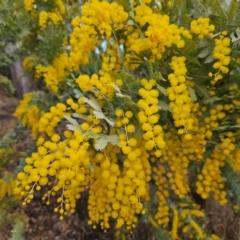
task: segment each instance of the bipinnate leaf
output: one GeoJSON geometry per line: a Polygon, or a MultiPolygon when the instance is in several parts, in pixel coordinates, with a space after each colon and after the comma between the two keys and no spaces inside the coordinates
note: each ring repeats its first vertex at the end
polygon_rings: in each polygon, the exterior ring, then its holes
{"type": "Polygon", "coordinates": [[[95,143],[95,149],[97,150],[101,150],[105,148],[108,144],[109,143],[114,144],[112,145],[117,145],[119,140],[118,137],[118,135],[105,135],[101,134],[101,137],[98,138],[95,143]]]}
{"type": "Polygon", "coordinates": [[[97,111],[101,111],[101,107],[99,105],[95,99],[94,101],[94,98],[89,99],[85,97],[84,98],[84,102],[87,103],[93,108],[97,111]]]}
{"type": "Polygon", "coordinates": [[[100,111],[93,111],[94,116],[98,119],[102,119],[106,120],[109,124],[109,125],[114,126],[115,124],[113,121],[106,117],[104,113],[100,111]]]}
{"type": "Polygon", "coordinates": [[[70,117],[66,116],[63,117],[65,118],[73,125],[78,127],[79,126],[78,122],[74,119],[70,117]]]}

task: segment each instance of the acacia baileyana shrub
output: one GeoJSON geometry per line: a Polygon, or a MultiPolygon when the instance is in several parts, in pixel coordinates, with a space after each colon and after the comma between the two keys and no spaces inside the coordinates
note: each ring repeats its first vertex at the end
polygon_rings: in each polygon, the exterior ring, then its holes
{"type": "Polygon", "coordinates": [[[23,67],[37,79],[43,80],[45,84],[46,94],[55,96],[53,101],[55,105],[45,107],[39,93],[27,93],[16,111],[17,118],[30,128],[37,145],[37,150],[27,157],[23,171],[18,173],[15,192],[23,197],[23,205],[30,203],[35,192],[43,188],[44,194],[42,198],[47,204],[51,203],[52,196],[57,196],[54,211],[62,220],[68,212],[74,213],[77,201],[85,190],[89,192],[88,204],[89,222],[95,229],[98,224],[106,231],[110,226],[109,219],[114,218],[116,229],[124,226],[131,232],[142,214],[147,214],[149,220],[154,226],[166,228],[173,239],[179,239],[180,235],[188,239],[221,239],[206,230],[206,217],[204,211],[193,196],[208,199],[211,195],[222,205],[229,203],[235,207],[240,204],[238,184],[231,184],[232,178],[236,179],[240,170],[239,126],[240,128],[239,62],[240,52],[238,47],[240,35],[235,26],[239,21],[236,15],[240,4],[233,1],[223,2],[221,6],[218,1],[152,1],[148,0],[136,1],[101,1],[93,0],[79,5],[73,1],[51,0],[53,1],[25,0],[25,8],[35,25],[40,40],[39,47],[39,56],[35,51],[24,59],[23,67]],[[54,58],[44,58],[47,53],[52,54],[48,44],[58,44],[54,58]],[[158,201],[158,207],[149,211],[145,205],[152,201],[158,201]],[[67,127],[64,132],[59,131],[59,123],[67,127]],[[56,33],[61,30],[61,34],[50,35],[52,31],[56,33]],[[58,37],[58,41],[52,40],[58,37]]]}

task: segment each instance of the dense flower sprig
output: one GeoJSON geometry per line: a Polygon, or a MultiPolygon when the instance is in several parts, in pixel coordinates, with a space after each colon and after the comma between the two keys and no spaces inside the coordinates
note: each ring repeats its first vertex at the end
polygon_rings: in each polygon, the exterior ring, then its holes
{"type": "Polygon", "coordinates": [[[174,73],[167,75],[171,85],[167,90],[171,102],[169,105],[172,109],[173,113],[174,123],[177,128],[182,127],[178,130],[178,134],[185,134],[184,137],[189,141],[192,137],[191,132],[193,128],[193,120],[191,116],[191,110],[193,107],[193,105],[188,88],[186,84],[186,76],[187,70],[184,63],[186,59],[183,57],[173,57],[171,63],[171,68],[173,69],[174,73]]]}
{"type": "Polygon", "coordinates": [[[207,36],[212,37],[213,35],[213,33],[211,33],[215,30],[215,26],[212,24],[210,24],[210,19],[208,18],[199,17],[197,20],[193,20],[191,23],[191,32],[197,35],[198,35],[198,39],[200,39],[200,40],[204,38],[204,36],[207,36]]]}
{"type": "Polygon", "coordinates": [[[231,42],[229,37],[224,37],[227,33],[225,30],[220,36],[218,40],[216,37],[215,41],[215,45],[213,55],[214,59],[216,60],[218,60],[214,63],[213,68],[219,71],[213,75],[211,72],[210,75],[209,73],[210,77],[214,76],[214,79],[210,82],[214,85],[215,83],[223,78],[222,74],[225,74],[229,72],[229,70],[228,66],[231,60],[230,56],[228,55],[231,53],[230,42],[231,42]]]}
{"type": "Polygon", "coordinates": [[[33,94],[31,91],[30,93],[26,93],[23,100],[21,100],[19,105],[15,111],[15,116],[16,116],[18,120],[22,122],[23,126],[27,126],[31,129],[32,133],[32,137],[35,138],[37,137],[38,129],[39,125],[39,121],[45,112],[40,110],[37,105],[33,104],[32,105],[32,100],[33,94]]]}

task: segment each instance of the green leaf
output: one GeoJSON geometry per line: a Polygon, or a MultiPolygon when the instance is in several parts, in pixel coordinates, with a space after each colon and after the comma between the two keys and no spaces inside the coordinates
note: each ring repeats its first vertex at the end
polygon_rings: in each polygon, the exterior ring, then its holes
{"type": "Polygon", "coordinates": [[[145,57],[143,58],[146,64],[148,71],[150,79],[151,77],[152,79],[154,74],[153,71],[153,67],[151,62],[145,57]]]}
{"type": "Polygon", "coordinates": [[[109,142],[113,145],[117,145],[119,141],[118,135],[109,135],[108,137],[107,135],[108,142],[109,142]]]}
{"type": "Polygon", "coordinates": [[[105,117],[106,116],[102,113],[104,112],[94,111],[93,112],[94,116],[98,119],[104,119],[105,117]]]}
{"type": "Polygon", "coordinates": [[[192,90],[192,88],[188,86],[188,88],[190,95],[191,99],[193,102],[197,101],[197,97],[195,92],[193,88],[192,90]]]}
{"type": "Polygon", "coordinates": [[[198,48],[200,48],[207,47],[209,44],[209,42],[205,39],[201,40],[200,40],[198,44],[198,48]]]}
{"type": "Polygon", "coordinates": [[[6,77],[2,75],[0,75],[0,86],[2,89],[1,84],[8,93],[13,94],[15,91],[15,89],[11,81],[6,77]]]}
{"type": "Polygon", "coordinates": [[[97,139],[101,137],[103,135],[101,134],[97,134],[91,133],[89,130],[88,135],[89,137],[95,139],[97,139]]]}
{"type": "Polygon", "coordinates": [[[114,38],[112,36],[109,41],[109,43],[113,46],[116,42],[114,38]]]}
{"type": "Polygon", "coordinates": [[[69,129],[67,130],[73,131],[80,130],[82,129],[78,126],[72,125],[73,124],[68,124],[65,126],[69,129]]]}
{"type": "Polygon", "coordinates": [[[105,138],[100,138],[96,140],[95,144],[95,148],[98,152],[99,149],[101,151],[102,150],[107,146],[108,142],[105,138]]]}
{"type": "Polygon", "coordinates": [[[158,106],[159,110],[161,110],[168,111],[172,113],[172,109],[170,108],[168,104],[163,101],[159,101],[158,106]]]}
{"type": "Polygon", "coordinates": [[[189,22],[187,21],[183,21],[186,20],[185,17],[187,10],[186,5],[186,1],[177,0],[173,0],[171,5],[171,21],[175,22],[178,26],[179,25],[183,26],[189,22]]]}
{"type": "Polygon", "coordinates": [[[79,126],[78,122],[74,119],[70,117],[66,116],[63,117],[65,118],[74,126],[79,127],[79,126]]]}
{"type": "Polygon", "coordinates": [[[158,84],[155,85],[157,85],[157,89],[166,96],[167,96],[166,88],[163,87],[158,84]]]}
{"type": "MultiPolygon", "coordinates": [[[[73,90],[73,91],[75,95],[75,96],[77,99],[83,96],[83,94],[80,90],[76,89],[73,90]]],[[[72,87],[72,83],[70,86],[72,87]]]]}
{"type": "Polygon", "coordinates": [[[6,150],[7,149],[10,147],[12,140],[14,140],[16,137],[16,131],[15,133],[14,129],[10,129],[2,138],[0,141],[0,148],[2,148],[6,150]]]}
{"type": "Polygon", "coordinates": [[[236,125],[228,127],[232,129],[239,128],[240,128],[240,124],[236,124],[236,125]]]}
{"type": "Polygon", "coordinates": [[[127,21],[126,25],[129,26],[135,26],[135,22],[131,19],[127,21]]]}
{"type": "Polygon", "coordinates": [[[236,29],[236,31],[231,33],[230,35],[232,43],[233,43],[233,48],[236,48],[240,46],[240,29],[238,29],[240,28],[236,29]]]}
{"type": "Polygon", "coordinates": [[[211,130],[212,131],[225,130],[231,126],[228,125],[224,125],[226,126],[221,126],[210,128],[211,130]]]}
{"type": "Polygon", "coordinates": [[[235,0],[228,0],[227,2],[229,3],[228,6],[227,10],[226,8],[225,10],[227,17],[228,20],[233,20],[235,17],[237,13],[238,7],[238,6],[235,0]]]}
{"type": "Polygon", "coordinates": [[[199,58],[204,58],[208,56],[211,50],[210,48],[204,48],[198,55],[199,58]]]}
{"type": "Polygon", "coordinates": [[[198,45],[198,48],[202,48],[202,49],[198,55],[198,58],[206,58],[205,61],[205,63],[209,63],[213,61],[214,60],[213,57],[213,51],[215,44],[213,39],[209,37],[205,38],[205,39],[200,41],[198,45]]]}
{"type": "Polygon", "coordinates": [[[184,56],[185,56],[187,61],[191,63],[194,63],[200,66],[201,65],[196,57],[194,57],[187,55],[184,54],[184,56]]]}
{"type": "Polygon", "coordinates": [[[129,99],[130,101],[131,97],[130,96],[122,94],[121,90],[120,89],[116,84],[112,84],[113,88],[117,91],[116,95],[121,98],[124,98],[125,97],[129,99]]]}
{"type": "Polygon", "coordinates": [[[94,173],[94,167],[91,162],[90,162],[88,166],[92,173],[93,171],[94,173]]]}
{"type": "Polygon", "coordinates": [[[119,140],[118,137],[118,135],[105,135],[101,134],[101,137],[96,140],[95,145],[95,149],[98,150],[103,150],[108,144],[109,143],[114,144],[112,145],[117,145],[119,140]]]}
{"type": "Polygon", "coordinates": [[[181,51],[183,51],[185,53],[190,53],[196,50],[196,46],[197,47],[195,42],[194,41],[190,39],[186,39],[185,41],[185,45],[182,49],[181,47],[181,51]]]}
{"type": "Polygon", "coordinates": [[[224,94],[222,98],[223,99],[227,101],[229,101],[231,98],[231,100],[235,98],[237,96],[233,95],[228,95],[224,94]]]}
{"type": "Polygon", "coordinates": [[[227,20],[232,20],[236,16],[238,8],[237,7],[237,3],[234,1],[236,0],[212,0],[211,3],[211,4],[208,8],[208,13],[214,15],[219,16],[227,20]]]}
{"type": "Polygon", "coordinates": [[[83,119],[86,120],[88,119],[88,116],[86,115],[74,113],[72,115],[77,118],[83,119]]]}
{"type": "Polygon", "coordinates": [[[123,7],[126,12],[129,12],[130,10],[130,2],[127,0],[117,0],[117,3],[123,7]]]}
{"type": "Polygon", "coordinates": [[[153,74],[153,79],[158,80],[166,81],[166,79],[164,79],[160,71],[155,71],[153,74]]]}
{"type": "Polygon", "coordinates": [[[208,99],[210,96],[207,89],[204,85],[199,84],[198,82],[194,81],[195,85],[194,83],[194,88],[199,95],[205,97],[203,98],[208,99]]]}
{"type": "Polygon", "coordinates": [[[91,98],[91,100],[85,97],[83,98],[85,103],[87,103],[97,111],[101,111],[101,108],[95,99],[94,103],[93,100],[95,98],[91,98]]]}
{"type": "Polygon", "coordinates": [[[103,112],[97,111],[93,111],[94,116],[99,119],[104,119],[112,126],[116,125],[115,124],[115,123],[108,118],[107,118],[103,112]]]}
{"type": "Polygon", "coordinates": [[[204,101],[205,103],[209,104],[213,104],[214,102],[222,100],[223,99],[215,96],[214,96],[212,97],[211,97],[204,101]]]}
{"type": "Polygon", "coordinates": [[[214,61],[213,55],[212,54],[210,55],[205,59],[204,63],[210,63],[214,61]]]}
{"type": "Polygon", "coordinates": [[[117,73],[113,71],[105,71],[112,76],[117,79],[122,79],[122,78],[121,74],[117,73]]]}
{"type": "Polygon", "coordinates": [[[18,217],[13,221],[15,222],[12,230],[11,231],[11,238],[10,236],[9,240],[25,240],[24,236],[25,228],[25,224],[24,219],[23,219],[19,217],[18,217]]]}

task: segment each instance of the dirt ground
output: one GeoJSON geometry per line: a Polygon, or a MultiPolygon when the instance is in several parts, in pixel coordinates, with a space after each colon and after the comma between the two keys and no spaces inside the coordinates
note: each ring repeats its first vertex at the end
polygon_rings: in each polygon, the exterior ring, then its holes
{"type": "Polygon", "coordinates": [[[18,104],[18,99],[2,92],[0,90],[0,139],[2,138],[7,131],[15,125],[15,119],[13,115],[14,111],[18,104]]]}

